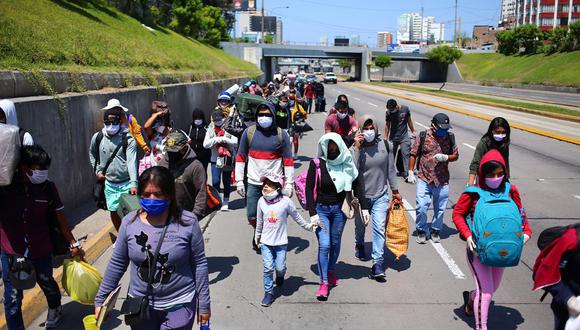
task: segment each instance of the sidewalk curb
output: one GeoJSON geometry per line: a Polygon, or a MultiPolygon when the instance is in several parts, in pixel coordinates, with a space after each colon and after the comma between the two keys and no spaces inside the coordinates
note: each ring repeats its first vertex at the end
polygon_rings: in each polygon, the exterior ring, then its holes
{"type": "MultiPolygon", "coordinates": [[[[490,121],[494,118],[490,116],[477,114],[456,108],[437,103],[426,101],[400,94],[383,91],[378,89],[365,87],[358,84],[353,84],[354,87],[357,88],[378,93],[385,95],[389,95],[419,103],[466,115],[488,121],[490,121]]],[[[558,134],[545,131],[520,124],[514,123],[510,123],[511,128],[516,128],[531,133],[562,141],[578,145],[580,145],[580,139],[576,139],[558,134]]]]}
{"type": "MultiPolygon", "coordinates": [[[[34,288],[25,292],[22,302],[22,307],[21,307],[24,323],[26,327],[30,326],[32,322],[47,310],[46,300],[42,291],[37,285],[34,288]]],[[[108,247],[112,244],[109,233],[116,233],[112,223],[107,220],[107,225],[87,240],[83,245],[85,252],[85,260],[91,264],[95,262],[108,247]]],[[[56,282],[60,285],[63,273],[63,267],[61,266],[53,270],[53,276],[56,282]]],[[[6,322],[3,310],[0,319],[0,329],[7,329],[6,322]]],[[[61,292],[63,291],[61,287],[61,292]]]]}

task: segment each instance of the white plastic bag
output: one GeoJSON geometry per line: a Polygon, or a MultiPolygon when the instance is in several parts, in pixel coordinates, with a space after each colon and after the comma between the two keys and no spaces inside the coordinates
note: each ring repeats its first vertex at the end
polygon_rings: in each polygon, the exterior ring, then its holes
{"type": "Polygon", "coordinates": [[[11,184],[15,172],[18,165],[20,153],[20,141],[19,128],[16,126],[4,124],[0,124],[0,186],[7,186],[11,184]]]}
{"type": "MultiPolygon", "coordinates": [[[[565,326],[565,330],[580,330],[580,316],[576,317],[570,317],[567,322],[565,326]]],[[[577,296],[576,299],[579,303],[580,301],[580,296],[577,296]]]]}

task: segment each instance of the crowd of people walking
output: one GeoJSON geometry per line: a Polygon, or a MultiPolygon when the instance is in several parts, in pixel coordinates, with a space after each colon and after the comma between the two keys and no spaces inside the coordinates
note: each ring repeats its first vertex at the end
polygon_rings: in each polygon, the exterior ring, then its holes
{"type": "MultiPolygon", "coordinates": [[[[182,130],[173,123],[171,106],[163,101],[153,101],[143,127],[118,99],[110,99],[102,109],[102,128],[91,137],[88,156],[97,182],[94,193],[98,208],[106,209],[118,234],[111,258],[95,300],[95,315],[99,314],[108,295],[115,290],[130,264],[129,294],[121,310],[132,329],[191,329],[196,319],[202,325],[209,324],[211,315],[207,260],[199,220],[216,212],[228,212],[234,191],[245,201],[249,247],[261,254],[264,295],[260,305],[267,307],[274,303],[276,290],[284,286],[288,245],[288,216],[318,240],[317,267],[319,284],[314,297],[325,302],[344,275],[335,268],[340,257],[342,237],[348,218],[354,218],[354,256],[361,260],[372,260],[369,277],[383,283],[385,278],[385,230],[391,205],[404,203],[399,184],[415,185],[416,242],[439,244],[450,193],[450,164],[460,157],[450,117],[444,113],[435,113],[427,130],[416,132],[409,107],[389,98],[386,103],[384,128],[374,115],[362,115],[353,108],[346,95],[339,95],[326,114],[324,87],[320,82],[303,82],[290,72],[281,79],[261,85],[254,81],[218,94],[212,111],[192,110],[189,128],[182,130]],[[299,142],[310,128],[306,121],[312,113],[325,113],[324,134],[318,141],[317,151],[305,172],[296,176],[294,162],[299,159],[299,142]],[[121,218],[120,205],[128,194],[140,200],[136,209],[121,218]],[[371,251],[365,251],[365,227],[371,226],[371,251]],[[304,218],[292,198],[295,194],[310,218],[304,218]],[[242,109],[237,99],[247,98],[248,108],[242,109]],[[434,213],[430,224],[426,212],[433,205],[434,213]],[[209,200],[219,199],[219,210],[209,200]],[[357,209],[353,216],[344,209],[357,209]]],[[[475,329],[487,329],[490,302],[506,268],[517,265],[524,245],[533,235],[519,190],[510,180],[510,125],[503,117],[494,118],[475,149],[465,189],[453,209],[452,220],[466,246],[466,260],[474,281],[474,290],[459,293],[466,316],[475,318],[475,329]]],[[[19,129],[20,161],[11,183],[0,188],[0,241],[5,314],[9,330],[24,328],[21,306],[23,289],[27,288],[14,274],[22,271],[36,274],[35,280],[43,290],[49,306],[46,328],[56,327],[61,318],[61,295],[52,273],[53,246],[47,239],[51,226],[60,227],[73,257],[83,258],[84,252],[69,227],[56,185],[47,179],[51,158],[29,133],[19,129]]],[[[562,228],[547,238],[534,267],[534,289],[541,288],[552,294],[556,329],[563,329],[568,318],[580,315],[580,252],[577,226],[562,228]]],[[[18,126],[13,102],[0,99],[0,123],[18,126]]]]}

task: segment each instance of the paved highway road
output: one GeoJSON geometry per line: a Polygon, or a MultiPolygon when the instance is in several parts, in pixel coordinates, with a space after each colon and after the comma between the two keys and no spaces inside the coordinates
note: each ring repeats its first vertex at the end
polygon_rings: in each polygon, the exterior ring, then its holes
{"type": "MultiPolygon", "coordinates": [[[[417,245],[412,236],[408,253],[397,262],[390,254],[386,257],[387,283],[378,283],[367,278],[371,264],[354,259],[354,223],[347,223],[342,242],[342,250],[337,270],[340,285],[333,289],[327,302],[318,302],[314,296],[318,283],[316,263],[317,245],[315,236],[289,221],[289,244],[287,281],[271,308],[259,307],[263,293],[261,258],[250,249],[251,229],[247,226],[242,200],[233,200],[233,210],[215,217],[205,234],[206,250],[209,262],[212,304],[212,324],[214,329],[361,329],[379,328],[400,329],[468,329],[473,327],[473,319],[466,318],[461,310],[461,292],[474,287],[465,259],[465,244],[459,238],[450,218],[452,210],[447,210],[441,244],[417,245]]],[[[506,270],[502,284],[494,297],[489,324],[490,329],[551,329],[552,317],[548,299],[542,304],[539,300],[541,293],[532,293],[531,268],[538,253],[536,246],[537,235],[546,227],[580,222],[580,147],[518,130],[512,132],[511,161],[514,182],[520,188],[534,234],[525,249],[520,265],[506,270]]],[[[456,113],[449,113],[461,155],[458,161],[451,164],[450,207],[454,204],[465,187],[474,147],[489,124],[485,121],[456,113]]],[[[373,92],[360,90],[348,84],[327,87],[327,98],[330,105],[338,93],[347,93],[357,114],[372,113],[384,124],[384,107],[387,96],[373,92]]],[[[316,130],[306,135],[301,142],[301,160],[295,165],[298,174],[307,169],[309,158],[315,156],[317,139],[323,134],[324,114],[313,114],[308,121],[316,130]]],[[[421,104],[400,100],[401,104],[409,105],[417,130],[426,129],[433,115],[442,110],[421,104]]],[[[66,318],[60,329],[79,329],[82,317],[93,309],[68,302],[64,306],[66,318]]],[[[415,203],[415,186],[400,181],[400,191],[411,208],[415,203]]],[[[95,263],[103,272],[111,254],[110,249],[95,263]]],[[[127,329],[116,316],[106,328],[127,329]]],[[[29,329],[39,329],[44,316],[29,329]]],[[[413,211],[407,215],[413,229],[413,211]]],[[[127,278],[122,282],[126,291],[127,278]]],[[[367,231],[367,243],[371,234],[367,231]]]]}

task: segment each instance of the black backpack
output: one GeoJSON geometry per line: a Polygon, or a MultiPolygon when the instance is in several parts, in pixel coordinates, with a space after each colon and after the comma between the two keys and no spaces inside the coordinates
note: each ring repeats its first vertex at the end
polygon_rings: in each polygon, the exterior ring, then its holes
{"type": "Polygon", "coordinates": [[[577,249],[580,248],[580,223],[570,225],[566,226],[559,226],[551,227],[546,229],[541,232],[538,238],[537,245],[540,250],[542,250],[555,240],[562,236],[567,229],[576,229],[578,236],[578,240],[579,240],[578,244],[577,249]]]}

